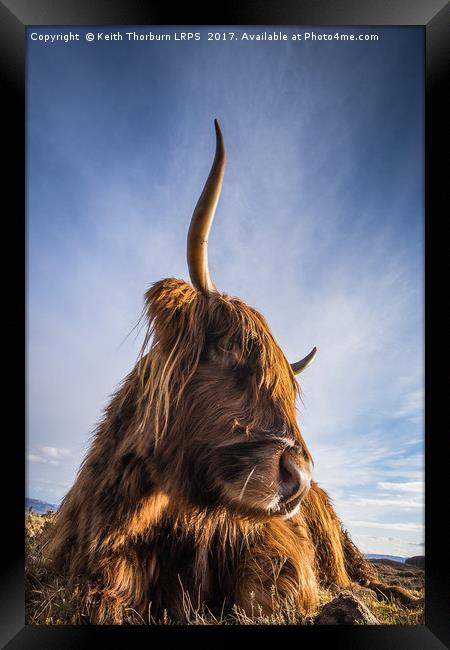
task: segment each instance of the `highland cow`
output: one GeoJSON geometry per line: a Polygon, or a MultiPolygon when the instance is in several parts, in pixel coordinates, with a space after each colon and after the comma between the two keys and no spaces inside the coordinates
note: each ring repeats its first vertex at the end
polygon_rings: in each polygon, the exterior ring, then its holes
{"type": "Polygon", "coordinates": [[[287,603],[303,614],[312,613],[317,608],[319,587],[345,587],[355,583],[369,585],[380,593],[407,596],[378,582],[376,574],[343,528],[326,492],[311,478],[312,458],[297,424],[296,404],[299,388],[295,377],[314,359],[316,348],[300,362],[289,364],[262,315],[241,300],[219,292],[210,277],[207,258],[207,239],[221,190],[225,164],[225,150],[221,131],[216,120],[216,153],[208,179],[194,211],[188,235],[187,255],[191,284],[173,277],[155,283],[145,294],[148,327],[138,361],[109,404],[75,482],[61,504],[46,547],[47,554],[65,574],[81,583],[94,604],[91,623],[124,623],[129,607],[145,618],[151,602],[153,614],[166,610],[174,620],[185,620],[185,599],[206,604],[212,612],[236,605],[247,612],[254,603],[269,613],[287,603]]]}

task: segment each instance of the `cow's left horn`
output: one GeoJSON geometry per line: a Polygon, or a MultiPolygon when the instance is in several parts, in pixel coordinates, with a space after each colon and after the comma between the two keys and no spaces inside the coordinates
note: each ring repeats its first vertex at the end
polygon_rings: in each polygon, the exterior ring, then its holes
{"type": "Polygon", "coordinates": [[[315,346],[310,353],[300,361],[291,364],[291,367],[294,374],[299,374],[307,367],[311,364],[315,356],[317,351],[315,346]]]}
{"type": "Polygon", "coordinates": [[[214,120],[216,135],[216,154],[209,175],[201,195],[195,207],[188,233],[187,242],[187,259],[191,281],[194,287],[206,294],[217,291],[217,290],[209,275],[207,250],[209,233],[220,195],[224,174],[226,157],[223,137],[217,119],[214,120]]]}

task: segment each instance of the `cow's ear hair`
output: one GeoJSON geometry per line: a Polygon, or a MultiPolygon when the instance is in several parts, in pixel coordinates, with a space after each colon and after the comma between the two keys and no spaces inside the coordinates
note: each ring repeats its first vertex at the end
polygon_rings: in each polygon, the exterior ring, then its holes
{"type": "Polygon", "coordinates": [[[203,343],[202,328],[205,320],[202,316],[202,311],[205,307],[205,297],[185,281],[174,278],[169,278],[155,282],[145,294],[145,309],[149,327],[149,334],[153,335],[153,340],[170,352],[174,347],[179,347],[181,343],[195,347],[203,343]]]}
{"type": "Polygon", "coordinates": [[[198,296],[198,292],[190,285],[182,280],[174,278],[167,278],[154,283],[145,294],[145,305],[149,322],[159,317],[170,319],[175,316],[186,306],[195,301],[198,296]]]}

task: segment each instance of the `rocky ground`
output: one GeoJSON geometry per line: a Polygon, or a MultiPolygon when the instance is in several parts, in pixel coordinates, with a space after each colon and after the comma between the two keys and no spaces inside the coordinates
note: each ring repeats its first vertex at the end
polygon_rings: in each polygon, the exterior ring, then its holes
{"type": "Polygon", "coordinates": [[[372,560],[372,562],[377,568],[378,572],[384,581],[392,585],[401,586],[408,589],[422,591],[424,587],[424,569],[413,565],[401,563],[389,560],[372,560]]]}

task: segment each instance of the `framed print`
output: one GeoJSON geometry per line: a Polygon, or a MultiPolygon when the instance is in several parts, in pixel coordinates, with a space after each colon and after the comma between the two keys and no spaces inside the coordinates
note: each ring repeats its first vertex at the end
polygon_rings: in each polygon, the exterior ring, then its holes
{"type": "Polygon", "coordinates": [[[175,22],[159,5],[57,5],[2,2],[2,55],[11,141],[6,189],[25,275],[25,433],[12,437],[8,456],[22,468],[8,484],[9,566],[3,580],[4,647],[73,647],[144,634],[171,639],[181,634],[229,644],[229,635],[309,636],[332,634],[342,647],[448,647],[446,586],[440,567],[446,552],[439,516],[444,491],[435,413],[437,341],[427,289],[443,271],[431,237],[446,167],[438,162],[443,124],[448,8],[437,1],[419,9],[412,3],[356,3],[306,2],[212,14],[180,13],[175,22]]]}

